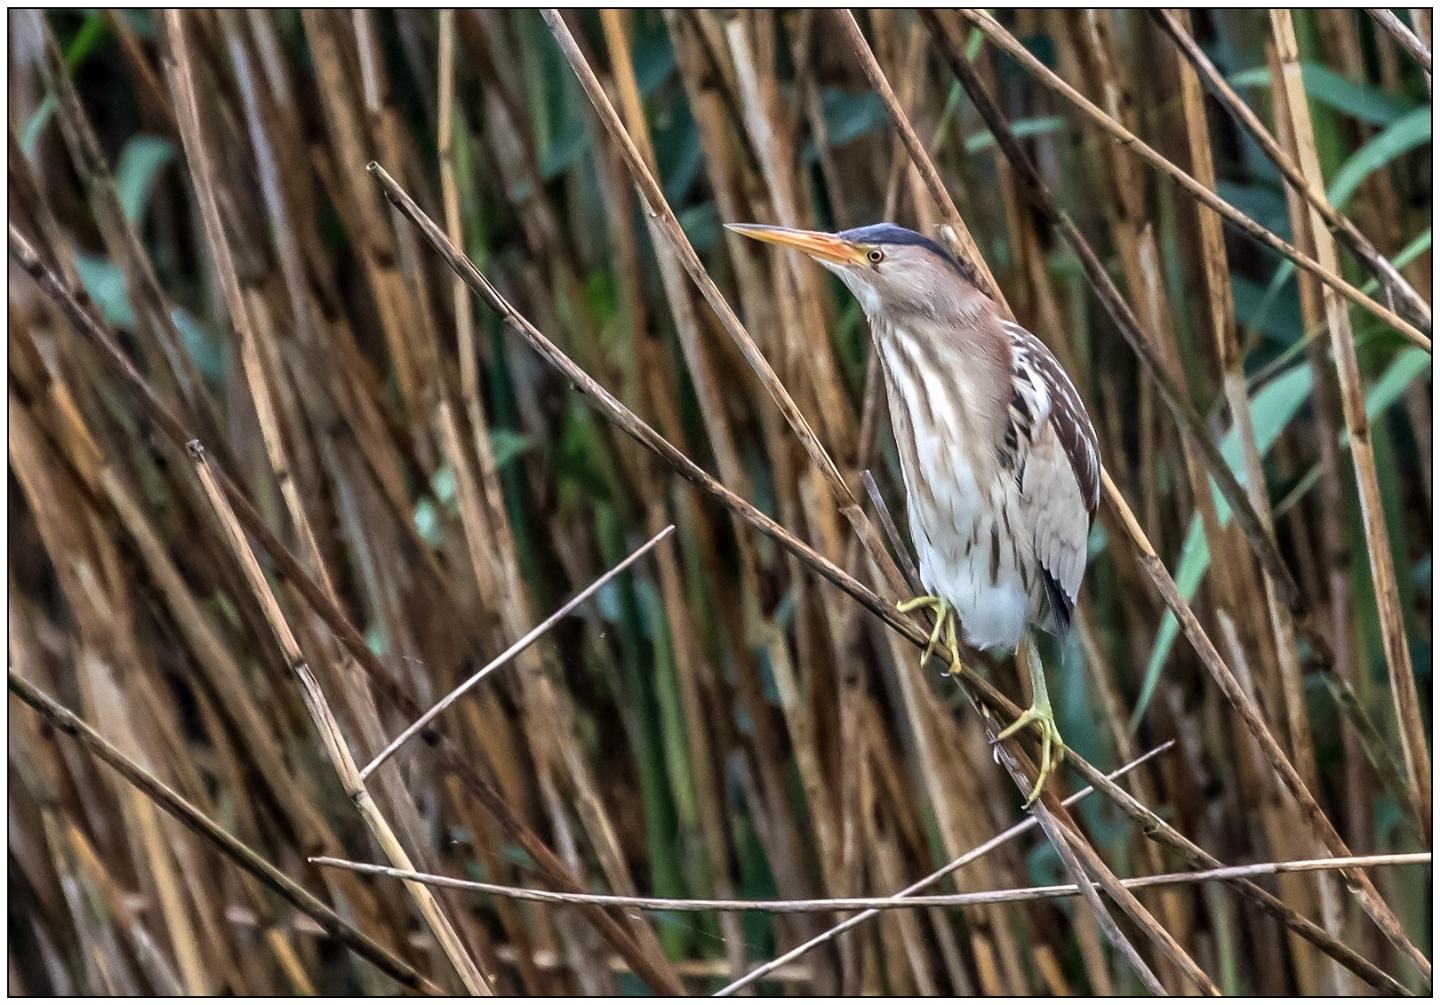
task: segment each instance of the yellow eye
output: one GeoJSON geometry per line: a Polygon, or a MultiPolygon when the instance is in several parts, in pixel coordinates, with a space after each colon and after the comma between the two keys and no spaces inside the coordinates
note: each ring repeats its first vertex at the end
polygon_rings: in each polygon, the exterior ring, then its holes
{"type": "Polygon", "coordinates": [[[885,257],[884,252],[878,248],[873,248],[868,252],[867,257],[870,263],[878,265],[885,257]]]}

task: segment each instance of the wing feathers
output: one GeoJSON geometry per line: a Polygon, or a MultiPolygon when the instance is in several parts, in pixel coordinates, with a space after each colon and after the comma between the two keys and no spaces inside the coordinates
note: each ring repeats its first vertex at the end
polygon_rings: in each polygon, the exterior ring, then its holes
{"type": "Polygon", "coordinates": [[[1015,389],[1010,411],[1011,428],[1002,447],[1002,459],[1014,438],[1013,466],[1021,494],[1021,502],[1035,554],[1043,572],[1045,598],[1056,631],[1062,635],[1068,626],[1084,571],[1089,524],[1099,501],[1099,459],[1095,433],[1074,385],[1048,348],[1030,333],[1014,324],[1005,326],[1010,337],[1015,389]]]}

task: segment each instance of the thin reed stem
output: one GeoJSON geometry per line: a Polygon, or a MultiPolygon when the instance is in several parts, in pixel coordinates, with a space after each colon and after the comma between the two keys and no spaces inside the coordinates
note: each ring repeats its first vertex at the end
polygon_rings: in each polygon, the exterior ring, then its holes
{"type": "Polygon", "coordinates": [[[1128,149],[1171,179],[1185,192],[1256,240],[1285,257],[1355,304],[1365,309],[1421,348],[1430,352],[1430,339],[1412,325],[1350,284],[1335,272],[1280,238],[1248,215],[1205,187],[1106,113],[1037,59],[1009,32],[988,13],[971,9],[961,9],[961,13],[990,39],[1045,84],[1068,101],[1128,149]]]}
{"type": "MultiPolygon", "coordinates": [[[[1077,896],[1082,891],[1072,883],[1015,889],[932,895],[897,894],[891,897],[862,897],[789,900],[686,899],[562,893],[400,870],[389,866],[321,856],[309,860],[317,866],[347,870],[366,875],[406,879],[435,886],[538,903],[588,903],[645,910],[694,912],[713,911],[784,913],[826,913],[837,910],[878,911],[1020,903],[1077,896]]],[[[1429,852],[1360,856],[1343,859],[1314,859],[1261,863],[1192,872],[1178,872],[1120,880],[1127,890],[1309,872],[1430,864],[1433,858],[1429,852]]],[[[955,862],[945,868],[952,871],[955,862]]]]}
{"type": "Polygon", "coordinates": [[[108,741],[80,717],[9,668],[8,689],[47,720],[56,729],[72,737],[157,804],[165,812],[214,845],[224,855],[319,925],[322,931],[341,942],[406,987],[439,995],[440,990],[385,948],[361,932],[293,880],[108,741]]]}
{"type": "Polygon", "coordinates": [[[448,693],[402,731],[359,772],[362,781],[375,771],[402,746],[420,732],[435,718],[451,706],[493,672],[508,663],[518,654],[549,632],[555,625],[673,533],[675,526],[669,525],[563,605],[466,680],[448,693]]]}

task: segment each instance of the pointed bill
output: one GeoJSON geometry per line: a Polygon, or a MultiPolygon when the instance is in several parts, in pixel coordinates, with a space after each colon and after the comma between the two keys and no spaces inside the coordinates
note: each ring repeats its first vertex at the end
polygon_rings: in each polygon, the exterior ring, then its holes
{"type": "Polygon", "coordinates": [[[866,250],[830,233],[756,224],[725,224],[728,230],[762,242],[800,250],[818,260],[843,265],[857,265],[865,263],[866,250]]]}

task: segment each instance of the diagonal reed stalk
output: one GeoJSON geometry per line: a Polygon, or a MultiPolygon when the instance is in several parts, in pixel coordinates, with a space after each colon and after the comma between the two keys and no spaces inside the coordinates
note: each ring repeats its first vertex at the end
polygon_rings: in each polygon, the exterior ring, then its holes
{"type": "MultiPolygon", "coordinates": [[[[293,463],[286,448],[249,313],[225,234],[216,191],[220,182],[212,148],[204,141],[185,16],[174,10],[164,15],[168,45],[167,73],[176,96],[182,139],[196,184],[206,235],[236,334],[269,459],[307,559],[326,591],[333,595],[316,537],[293,475],[293,463]]],[[[369,793],[338,722],[272,592],[197,442],[189,447],[203,489],[275,637],[285,661],[298,680],[303,696],[338,778],[388,858],[404,868],[411,868],[407,852],[369,793]]],[[[411,885],[407,889],[469,994],[492,995],[491,987],[465,949],[452,924],[429,889],[411,885]]]]}
{"type": "MultiPolygon", "coordinates": [[[[278,604],[198,441],[194,441],[188,446],[197,477],[238,563],[270,628],[287,667],[294,674],[327,755],[343,787],[382,850],[399,869],[413,869],[410,858],[364,784],[345,737],[298,644],[294,634],[278,604]]],[[[493,995],[492,988],[470,957],[448,917],[428,887],[414,882],[405,885],[441,949],[470,995],[493,995]]]]}
{"type": "MultiPolygon", "coordinates": [[[[732,996],[818,947],[857,927],[878,914],[878,910],[866,909],[749,972],[718,991],[716,997],[732,996]]],[[[914,895],[1038,825],[1036,818],[1031,816],[972,849],[894,895],[897,900],[914,895]]],[[[1107,780],[1112,782],[1173,745],[1173,740],[1167,742],[1107,775],[1107,780]]],[[[1073,805],[1095,790],[1093,786],[1077,791],[1061,802],[1065,808],[1073,805]]]]}
{"type": "MultiPolygon", "coordinates": [[[[1331,206],[1323,190],[1308,180],[1295,161],[1284,149],[1251,108],[1229,83],[1174,14],[1168,10],[1156,9],[1150,14],[1172,39],[1215,97],[1244,127],[1279,170],[1288,184],[1322,215],[1328,226],[1371,270],[1389,297],[1400,304],[1414,322],[1426,330],[1430,330],[1432,312],[1428,303],[1347,216],[1331,206]]],[[[1202,176],[1198,181],[1205,187],[1213,190],[1215,185],[1202,176]]]]}
{"type": "MultiPolygon", "coordinates": [[[[378,164],[370,168],[387,195],[449,265],[499,314],[508,326],[598,407],[613,423],[655,453],[678,474],[801,560],[811,571],[834,584],[922,651],[928,641],[928,632],[895,611],[895,607],[700,468],[599,384],[521,315],[378,164]]],[[[1197,868],[1218,868],[1222,864],[1108,779],[1072,750],[1065,761],[1141,826],[1144,833],[1175,849],[1197,868]]],[[[1363,957],[1251,882],[1238,880],[1237,885],[1268,912],[1374,986],[1397,990],[1402,986],[1363,957]]],[[[1131,518],[1125,531],[1143,545],[1137,553],[1145,570],[1180,619],[1182,627],[1204,661],[1208,657],[1221,667],[1221,680],[1234,681],[1143,534],[1131,518]]],[[[999,718],[1019,716],[1019,708],[967,665],[963,680],[999,718]]],[[[1268,731],[1257,718],[1255,727],[1268,737],[1268,731]]],[[[1244,702],[1243,693],[1231,700],[1244,702]]]]}
{"type": "Polygon", "coordinates": [[[1391,10],[1370,8],[1367,12],[1395,41],[1418,62],[1424,71],[1428,87],[1433,73],[1432,54],[1425,42],[1414,32],[1391,10]]]}
{"type": "Polygon", "coordinates": [[[427,725],[496,670],[504,666],[522,651],[533,644],[565,617],[673,533],[674,526],[670,525],[625,558],[517,640],[509,647],[447,694],[412,722],[366,764],[359,774],[362,781],[375,771],[407,742],[425,729],[427,725]]]}
{"type": "MultiPolygon", "coordinates": [[[[1167,573],[1154,557],[1153,550],[1106,473],[1103,478],[1106,498],[1139,551],[1145,556],[1144,564],[1206,663],[1232,703],[1236,705],[1323,841],[1337,857],[1350,853],[1312,796],[1302,777],[1275,741],[1258,710],[1241,689],[1191,613],[1175,608],[1179,597],[1167,573]]],[[[971,93],[1011,159],[1021,169],[1044,211],[1056,221],[1087,265],[1086,272],[1139,353],[1149,364],[1152,378],[1163,379],[1164,369],[1149,355],[1154,342],[1140,334],[1138,321],[1123,301],[1097,257],[1048,192],[968,66],[953,35],[942,31],[934,14],[924,12],[934,35],[944,43],[946,54],[954,70],[971,93]]],[[[1212,470],[1230,475],[1232,506],[1250,511],[1247,529],[1260,554],[1272,556],[1266,569],[1279,568],[1288,601],[1303,611],[1297,587],[1280,561],[1273,540],[1224,462],[1212,439],[1204,435],[1197,415],[1184,425],[1208,445],[1212,470]]],[[[1382,930],[1424,970],[1424,958],[1403,933],[1403,927],[1367,880],[1362,881],[1360,899],[1382,930]]],[[[890,102],[890,113],[903,119],[903,112],[890,102]]],[[[867,74],[880,73],[870,57],[867,74]]],[[[1172,390],[1171,401],[1182,400],[1172,390]]],[[[856,51],[865,46],[861,37],[856,51]]]]}
{"type": "Polygon", "coordinates": [[[199,810],[185,798],[115,747],[80,717],[9,668],[8,689],[38,713],[55,729],[73,737],[97,758],[106,763],[171,816],[214,845],[225,856],[311,919],[325,932],[407,988],[437,995],[440,990],[385,948],[360,931],[284,873],[199,810]]]}
{"type": "Polygon", "coordinates": [[[1430,351],[1430,339],[1414,326],[1343,279],[1338,273],[1307,255],[1201,184],[1097,106],[1035,57],[1007,30],[989,14],[975,9],[960,9],[964,16],[990,39],[1043,83],[1063,97],[1129,150],[1172,180],[1185,192],[1259,242],[1287,258],[1353,303],[1365,309],[1421,348],[1430,351]]]}
{"type": "MultiPolygon", "coordinates": [[[[1048,188],[961,50],[953,24],[926,10],[920,15],[930,26],[942,54],[996,138],[998,145],[1018,172],[1033,205],[1058,229],[1079,255],[1086,274],[1101,301],[1132,345],[1149,340],[1136,329],[1135,316],[1122,299],[1102,262],[1048,188]]],[[[1311,647],[1312,661],[1344,690],[1344,681],[1335,677],[1334,658],[1329,641],[1317,627],[1317,619],[1304,595],[1299,591],[1280,557],[1266,513],[1267,505],[1259,495],[1258,458],[1247,458],[1247,484],[1255,487],[1256,499],[1238,511],[1257,555],[1272,557],[1264,568],[1279,571],[1280,577],[1267,580],[1279,590],[1301,636],[1311,647]],[[1253,514],[1253,526],[1244,514],[1253,514]]],[[[1227,393],[1235,421],[1242,429],[1242,446],[1254,438],[1243,431],[1249,424],[1248,389],[1231,335],[1222,335],[1220,355],[1227,375],[1227,393]]],[[[1364,736],[1376,735],[1376,729],[1352,695],[1340,705],[1364,736]]],[[[1213,446],[1214,441],[1202,427],[1189,426],[1203,442],[1213,446]]],[[[1222,303],[1213,310],[1216,317],[1230,319],[1230,308],[1222,303]]],[[[1414,807],[1403,786],[1393,787],[1397,795],[1414,807]]],[[[1206,227],[1210,248],[1214,248],[1215,233],[1206,227]]],[[[1230,467],[1221,460],[1222,469],[1228,473],[1230,467]]],[[[1214,282],[1229,284],[1222,276],[1214,282]]],[[[1384,757],[1383,751],[1376,749],[1376,757],[1384,757]]],[[[1412,816],[1419,819],[1418,806],[1412,816]]]]}
{"type": "MultiPolygon", "coordinates": [[[[391,671],[381,663],[352,624],[269,528],[247,496],[224,471],[207,462],[225,493],[225,499],[243,527],[275,565],[277,576],[293,586],[386,697],[410,720],[422,715],[422,709],[391,671]]],[[[135,367],[111,335],[76,298],[75,292],[59,278],[56,268],[42,259],[30,242],[11,224],[8,228],[9,249],[16,262],[59,307],[76,330],[92,342],[135,397],[145,415],[182,454],[194,438],[135,367]]],[[[481,776],[451,740],[428,731],[425,738],[437,744],[442,766],[458,779],[555,884],[580,892],[584,888],[561,858],[523,821],[494,783],[481,776]]],[[[639,946],[625,924],[598,908],[582,907],[583,911],[632,969],[653,988],[677,990],[681,987],[639,946]]]]}
{"type": "Polygon", "coordinates": [[[1008,314],[1012,313],[1001,289],[943,182],[928,152],[916,133],[853,15],[849,10],[839,9],[834,14],[869,82],[881,99],[906,149],[919,172],[931,197],[942,211],[943,217],[957,238],[957,246],[967,260],[975,264],[987,284],[986,292],[1008,314]]]}
{"type": "MultiPolygon", "coordinates": [[[[911,633],[816,579],[813,552],[867,587],[882,606],[907,590],[849,528],[832,489],[707,306],[537,11],[396,11],[184,14],[199,131],[176,90],[163,14],[51,12],[12,20],[11,283],[12,653],[17,674],[57,696],[130,756],[409,964],[457,987],[402,884],[305,864],[310,856],[346,857],[359,831],[182,447],[196,437],[360,763],[637,544],[674,522],[673,543],[435,718],[367,783],[418,869],[524,890],[781,902],[895,891],[1012,823],[1016,798],[987,765],[990,710],[914,671],[911,633]],[[490,312],[362,170],[380,160],[520,312],[663,439],[788,531],[804,550],[781,547],[626,434],[490,312]],[[237,338],[199,186],[214,194],[254,342],[237,338]]],[[[908,552],[883,397],[861,315],[824,271],[742,245],[716,222],[758,220],[829,229],[892,218],[959,248],[961,213],[1016,313],[1049,341],[1091,405],[1103,456],[1145,536],[1102,507],[1076,648],[1067,645],[1058,710],[1080,751],[1113,764],[1172,734],[1185,751],[1104,790],[1128,820],[1085,834],[1132,877],[1227,865],[1328,856],[1215,678],[1220,672],[1164,582],[1168,570],[1241,688],[1352,849],[1421,850],[1423,829],[1393,828],[1390,794],[1419,821],[1378,663],[1385,658],[1355,493],[1320,281],[1306,270],[1255,300],[1278,256],[1163,179],[952,14],[963,46],[1060,205],[1073,214],[1257,508],[1277,489],[1273,532],[1300,594],[1289,642],[1279,599],[1183,431],[1054,225],[915,13],[854,10],[864,35],[826,11],[566,12],[565,21],[684,232],[867,515],[887,560],[908,552]],[[1258,445],[1240,469],[1235,443],[1252,408],[1258,445]],[[1146,659],[1143,718],[1128,706],[1146,659]]],[[[14,992],[384,991],[389,979],[178,824],[39,717],[19,709],[11,763],[14,992]]],[[[1087,907],[1072,900],[879,911],[864,931],[822,938],[847,912],[650,914],[622,904],[543,904],[436,889],[436,896],[496,991],[543,995],[714,991],[796,945],[811,953],[769,971],[765,992],[1015,995],[1139,990],[1087,907]]],[[[1309,205],[1223,107],[1208,107],[1181,51],[1138,12],[995,14],[1064,79],[1204,185],[1311,256],[1309,205]]],[[[1315,994],[1366,987],[1406,993],[1380,966],[1421,984],[1333,873],[1246,876],[1133,891],[1226,992],[1315,994]]],[[[1422,77],[1398,42],[1359,12],[1297,12],[1317,148],[1353,176],[1380,157],[1343,212],[1428,297],[1422,77]]],[[[1423,644],[1431,421],[1428,357],[1344,301],[1352,316],[1405,631],[1423,644]]],[[[1264,65],[1267,13],[1197,13],[1226,65],[1264,65]]],[[[1037,862],[1017,843],[974,861],[944,893],[1028,888],[1037,862]]],[[[1370,875],[1417,943],[1428,924],[1420,885],[1390,870],[1370,875]]],[[[1092,878],[1090,885],[1168,990],[1192,986],[1092,878]]],[[[1410,305],[1360,257],[1337,273],[1429,335],[1410,305]]],[[[1281,93],[1258,112],[1294,161],[1281,93]]],[[[1048,830],[1089,874],[1058,815],[1048,830]]],[[[1394,12],[1428,40],[1428,11],[1394,12]]],[[[1015,692],[1009,664],[994,665],[993,685],[1015,692]]]]}
{"type": "MultiPolygon", "coordinates": [[[[926,636],[911,623],[898,618],[888,604],[788,535],[773,522],[714,482],[696,478],[694,466],[667,444],[650,439],[652,432],[542,338],[531,344],[599,402],[611,419],[647,444],[682,473],[763,532],[775,537],[818,573],[836,583],[921,648],[926,636]]],[[[96,343],[160,430],[178,447],[189,440],[188,434],[109,337],[12,225],[8,230],[11,253],[24,270],[34,277],[43,293],[57,303],[80,331],[96,343]]],[[[387,682],[386,694],[413,718],[420,711],[392,682],[342,614],[334,609],[280,542],[276,540],[245,497],[226,480],[226,490],[244,524],[277,566],[377,681],[387,682]]],[[[1378,988],[1404,992],[1400,984],[1251,882],[1237,880],[1236,887],[1292,929],[1378,988]]],[[[1221,864],[1076,756],[1072,757],[1072,765],[1099,787],[1150,835],[1178,851],[1196,868],[1214,868],[1221,864]]],[[[566,870],[509,811],[504,801],[443,743],[441,760],[504,823],[560,886],[566,870]]],[[[485,296],[529,340],[528,332],[513,311],[449,244],[403,194],[392,190],[389,197],[401,200],[401,207],[470,287],[485,296]]],[[[971,683],[1004,714],[1017,715],[1018,710],[981,678],[972,675],[971,683]]],[[[624,955],[631,947],[603,913],[595,921],[624,955]]],[[[647,973],[644,955],[634,958],[637,973],[647,973]]]]}
{"type": "Polygon", "coordinates": [[[782,414],[811,461],[822,474],[841,511],[856,532],[871,559],[892,583],[900,577],[878,534],[804,415],[706,270],[677,220],[656,180],[557,9],[545,9],[545,20],[606,130],[617,145],[658,230],[731,339],[782,414]]]}

